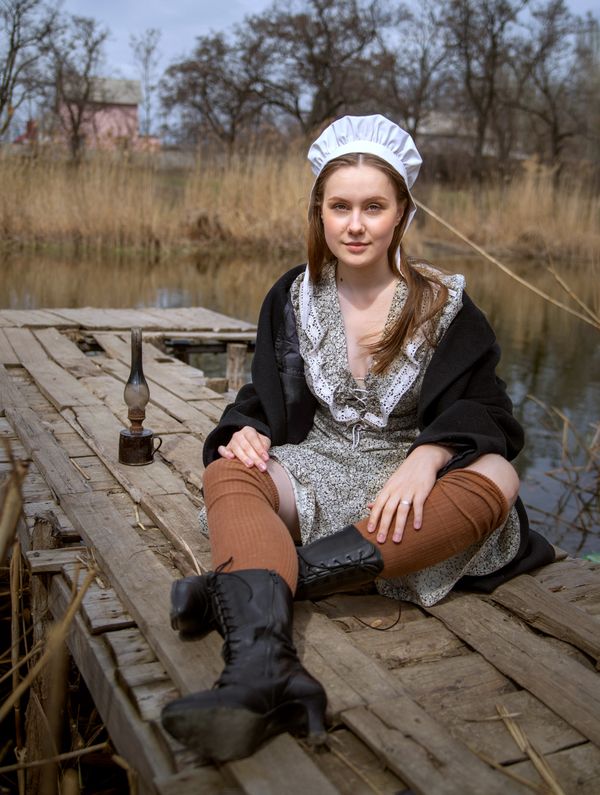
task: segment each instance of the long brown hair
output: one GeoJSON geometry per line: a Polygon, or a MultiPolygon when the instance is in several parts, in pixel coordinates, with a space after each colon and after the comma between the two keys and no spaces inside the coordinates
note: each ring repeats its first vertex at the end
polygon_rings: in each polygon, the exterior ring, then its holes
{"type": "Polygon", "coordinates": [[[429,269],[422,271],[414,266],[418,261],[406,256],[400,243],[407,225],[410,199],[407,187],[401,175],[388,163],[375,155],[362,153],[353,153],[338,157],[326,164],[316,180],[311,196],[307,239],[308,267],[311,280],[316,284],[320,281],[324,266],[335,258],[326,243],[322,219],[322,209],[325,184],[330,175],[342,167],[365,165],[375,167],[387,175],[393,185],[398,203],[405,206],[403,217],[396,227],[387,253],[388,265],[393,273],[397,275],[396,254],[400,250],[400,276],[405,280],[408,290],[407,299],[396,323],[383,334],[380,340],[366,346],[373,356],[373,373],[382,374],[401,352],[404,346],[421,326],[429,344],[435,345],[432,321],[446,303],[448,290],[441,280],[429,269]]]}

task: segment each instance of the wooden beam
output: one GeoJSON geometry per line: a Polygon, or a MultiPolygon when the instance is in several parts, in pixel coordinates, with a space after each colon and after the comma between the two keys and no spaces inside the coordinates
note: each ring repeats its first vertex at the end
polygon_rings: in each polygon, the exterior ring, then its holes
{"type": "Polygon", "coordinates": [[[532,626],[552,636],[572,644],[597,660],[600,660],[600,625],[583,610],[540,585],[532,576],[522,575],[499,587],[491,595],[491,599],[509,610],[532,626]]]}
{"type": "Polygon", "coordinates": [[[552,643],[530,631],[516,619],[474,595],[462,594],[448,599],[427,610],[445,623],[449,629],[471,646],[497,668],[533,694],[596,745],[600,745],[600,691],[596,674],[555,648],[552,643]]]}
{"type": "Polygon", "coordinates": [[[507,795],[507,780],[502,774],[490,768],[419,706],[402,699],[370,704],[366,707],[356,708],[343,713],[344,722],[378,755],[382,762],[408,784],[412,791],[418,795],[476,795],[507,795]]]}
{"type": "MultiPolygon", "coordinates": [[[[156,777],[166,777],[174,773],[173,760],[167,754],[163,745],[158,742],[150,725],[141,721],[134,707],[120,688],[115,685],[115,667],[102,639],[89,634],[81,617],[76,615],[69,632],[67,643],[77,666],[92,693],[95,704],[120,755],[124,757],[146,782],[150,782],[156,777]]],[[[56,620],[62,618],[71,599],[70,589],[58,575],[52,578],[50,592],[50,609],[56,620]]]]}

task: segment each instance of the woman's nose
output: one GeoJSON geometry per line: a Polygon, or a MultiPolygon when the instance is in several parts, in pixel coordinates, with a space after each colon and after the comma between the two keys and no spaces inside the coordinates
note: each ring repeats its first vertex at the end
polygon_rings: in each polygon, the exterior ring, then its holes
{"type": "Polygon", "coordinates": [[[358,234],[362,232],[364,228],[361,212],[357,210],[352,212],[348,224],[348,231],[353,234],[358,234]]]}

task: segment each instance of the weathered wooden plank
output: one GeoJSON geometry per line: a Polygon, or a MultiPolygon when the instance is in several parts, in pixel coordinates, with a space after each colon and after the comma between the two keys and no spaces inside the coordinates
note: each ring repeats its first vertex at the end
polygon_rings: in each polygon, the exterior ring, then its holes
{"type": "Polygon", "coordinates": [[[353,644],[346,633],[306,603],[298,603],[295,608],[294,637],[304,663],[310,671],[325,687],[328,699],[328,711],[335,716],[347,708],[363,705],[375,700],[392,699],[406,694],[406,690],[400,682],[388,674],[386,670],[353,644]]]}
{"type": "Polygon", "coordinates": [[[388,631],[366,630],[352,633],[352,640],[369,655],[383,661],[388,669],[407,665],[412,663],[429,661],[465,653],[466,649],[464,643],[438,621],[430,618],[406,623],[403,628],[394,628],[388,631]]]}
{"type": "MultiPolygon", "coordinates": [[[[600,791],[600,751],[590,743],[563,750],[545,757],[547,762],[551,768],[566,795],[597,795],[600,791]]],[[[511,771],[528,779],[535,783],[540,783],[540,778],[531,762],[522,762],[509,767],[511,771]]]]}
{"type": "Polygon", "coordinates": [[[140,686],[154,683],[171,681],[167,673],[161,663],[156,660],[148,662],[131,664],[127,666],[120,666],[117,670],[117,677],[118,681],[122,682],[126,688],[133,689],[140,686]]]}
{"type": "Polygon", "coordinates": [[[85,375],[92,376],[99,372],[92,359],[84,354],[74,342],[55,328],[46,328],[34,331],[35,337],[43,347],[49,357],[70,373],[78,378],[85,375]]]}
{"type": "Polygon", "coordinates": [[[200,768],[186,770],[167,778],[155,779],[154,784],[159,795],[240,795],[244,792],[238,787],[226,783],[221,773],[214,768],[205,766],[200,768]]]}
{"type": "Polygon", "coordinates": [[[228,401],[223,401],[221,397],[221,400],[203,400],[199,399],[189,400],[188,404],[194,407],[209,419],[214,427],[219,421],[222,415],[225,405],[227,405],[228,401]]]}
{"type": "MultiPolygon", "coordinates": [[[[144,781],[151,781],[156,777],[167,777],[174,772],[173,761],[164,745],[158,742],[151,727],[140,720],[136,710],[124,693],[115,684],[115,669],[108,652],[101,638],[91,636],[85,626],[83,619],[77,615],[71,625],[67,641],[69,648],[77,666],[89,688],[97,708],[118,751],[140,775],[144,781]]],[[[50,594],[50,609],[55,618],[59,619],[64,615],[71,597],[69,588],[61,578],[57,576],[52,578],[50,594]]]]}
{"type": "Polygon", "coordinates": [[[26,328],[10,328],[5,330],[5,334],[7,339],[21,363],[46,362],[48,358],[46,353],[43,348],[36,339],[32,331],[26,328]]]}
{"type": "Polygon", "coordinates": [[[553,563],[537,571],[531,576],[548,590],[565,596],[570,599],[574,599],[586,591],[589,586],[594,587],[598,582],[598,566],[579,559],[569,558],[565,560],[553,563]]]}
{"type": "Polygon", "coordinates": [[[516,690],[515,685],[479,654],[469,654],[406,666],[392,670],[391,675],[398,678],[416,700],[429,712],[459,707],[466,701],[479,699],[496,698],[516,690]]]}
{"type": "Polygon", "coordinates": [[[346,728],[340,728],[328,734],[328,749],[311,756],[333,784],[340,795],[397,795],[408,790],[406,784],[384,766],[375,754],[355,735],[346,728]]]}
{"type": "Polygon", "coordinates": [[[579,663],[555,650],[545,639],[534,634],[514,618],[472,595],[463,595],[447,600],[427,610],[444,622],[449,629],[478,651],[495,666],[532,693],[590,740],[600,745],[600,690],[597,676],[579,663]]]}
{"type": "Polygon", "coordinates": [[[31,409],[25,407],[20,409],[6,408],[6,415],[26,450],[37,466],[45,481],[53,492],[59,497],[65,494],[81,494],[89,491],[90,487],[62,449],[52,434],[46,429],[37,416],[31,409]]]}
{"type": "Polygon", "coordinates": [[[557,594],[549,591],[528,575],[522,575],[496,589],[491,596],[492,600],[503,606],[537,629],[574,645],[598,660],[600,656],[600,623],[572,604],[563,599],[557,594]]]}
{"type": "Polygon", "coordinates": [[[189,494],[178,494],[174,495],[142,495],[140,503],[143,509],[161,530],[164,536],[170,540],[181,552],[188,556],[188,548],[203,571],[210,571],[211,564],[209,540],[200,532],[198,517],[198,508],[191,500],[189,494]]]}
{"type": "Polygon", "coordinates": [[[115,478],[130,494],[135,502],[140,502],[141,494],[185,493],[185,485],[182,479],[171,471],[169,467],[156,458],[151,465],[139,467],[127,466],[118,462],[118,447],[119,433],[122,427],[117,419],[106,406],[100,403],[98,407],[76,407],[74,411],[64,411],[63,416],[80,435],[108,468],[115,478]]]}
{"type": "Polygon", "coordinates": [[[0,364],[0,409],[4,410],[9,407],[16,407],[21,406],[25,403],[23,396],[18,388],[9,375],[4,365],[0,364]]]}
{"type": "Polygon", "coordinates": [[[20,361],[4,331],[1,327],[0,330],[0,363],[4,365],[18,365],[20,361]]]}
{"type": "MultiPolygon", "coordinates": [[[[179,694],[172,684],[170,681],[151,682],[140,685],[133,691],[127,690],[128,694],[138,710],[141,719],[145,721],[150,721],[158,723],[163,708],[170,702],[177,698],[179,694]]],[[[157,725],[157,730],[160,730],[157,725]]]]}
{"type": "MultiPolygon", "coordinates": [[[[114,590],[109,585],[98,578],[90,586],[82,601],[81,611],[91,634],[100,634],[129,628],[136,625],[131,616],[125,609],[114,590]]],[[[72,589],[80,587],[84,580],[87,572],[86,567],[75,563],[67,563],[63,569],[65,579],[72,589]]]]}
{"type": "Polygon", "coordinates": [[[172,330],[225,331],[247,331],[254,330],[255,326],[245,321],[229,317],[202,307],[196,307],[172,309],[153,308],[145,309],[148,313],[157,318],[167,318],[172,324],[172,330]]]}
{"type": "Polygon", "coordinates": [[[105,634],[104,638],[110,651],[112,657],[117,667],[126,667],[132,665],[157,661],[156,656],[151,648],[137,627],[120,630],[105,634]]]}
{"type": "Polygon", "coordinates": [[[86,554],[88,548],[81,546],[76,547],[72,547],[44,550],[32,550],[25,553],[25,557],[28,563],[31,573],[35,575],[61,572],[66,565],[75,563],[81,556],[86,554]]]}
{"type": "Polygon", "coordinates": [[[28,525],[32,527],[36,521],[46,521],[52,526],[52,534],[56,537],[60,539],[62,543],[74,543],[80,540],[72,525],[60,507],[53,500],[37,501],[27,500],[22,508],[28,525]]]}
{"type": "Polygon", "coordinates": [[[210,636],[201,643],[182,644],[170,627],[168,615],[170,601],[171,577],[164,567],[135,531],[116,510],[108,498],[97,492],[75,498],[64,498],[63,508],[88,545],[93,547],[98,561],[124,605],[133,617],[148,642],[178,688],[185,693],[210,687],[220,671],[218,650],[220,645],[216,636],[210,636]]]}
{"type": "Polygon", "coordinates": [[[515,692],[493,696],[482,694],[456,704],[452,707],[439,707],[432,701],[427,711],[435,718],[448,727],[451,733],[475,751],[492,759],[501,764],[512,764],[527,757],[521,752],[499,716],[495,705],[499,704],[505,707],[536,749],[544,755],[585,742],[585,738],[565,721],[525,690],[515,692]]]}
{"type": "Polygon", "coordinates": [[[343,713],[343,720],[382,760],[393,771],[417,794],[456,795],[505,794],[507,790],[505,777],[499,772],[490,768],[457,739],[451,736],[446,729],[417,705],[399,701],[389,700],[349,710],[343,713]]]}
{"type": "Polygon", "coordinates": [[[76,325],[89,330],[100,329],[108,329],[127,330],[135,326],[147,327],[156,329],[163,328],[163,325],[158,323],[154,317],[143,310],[83,307],[84,308],[62,308],[54,310],[54,313],[76,325]]]}
{"type": "Polygon", "coordinates": [[[174,468],[184,479],[186,483],[198,490],[202,489],[202,475],[204,468],[202,457],[203,444],[200,440],[188,433],[177,433],[164,437],[160,452],[161,457],[170,463],[174,468]]]}
{"type": "Polygon", "coordinates": [[[48,360],[44,362],[24,362],[24,365],[34,380],[39,390],[57,410],[61,411],[67,407],[84,406],[95,406],[99,404],[98,399],[86,389],[84,385],[68,372],[54,362],[48,360]]]}
{"type": "Polygon", "coordinates": [[[2,325],[7,325],[21,327],[47,327],[52,326],[63,327],[75,327],[77,324],[59,314],[60,310],[41,309],[31,310],[17,310],[3,309],[0,313],[2,320],[2,325]]]}
{"type": "Polygon", "coordinates": [[[304,795],[308,792],[320,795],[337,795],[336,789],[302,749],[287,733],[276,737],[267,743],[250,757],[226,764],[225,768],[247,795],[281,795],[283,790],[288,795],[304,795]]]}

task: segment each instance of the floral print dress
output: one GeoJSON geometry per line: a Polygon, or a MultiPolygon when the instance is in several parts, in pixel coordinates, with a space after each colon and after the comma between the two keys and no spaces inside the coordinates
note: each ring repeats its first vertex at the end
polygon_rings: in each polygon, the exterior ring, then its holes
{"type": "MultiPolygon", "coordinates": [[[[335,267],[333,263],[326,267],[319,285],[313,285],[303,273],[292,284],[291,295],[307,382],[318,402],[313,425],[304,442],[271,447],[270,455],[286,469],[294,488],[303,545],[328,535],[366,516],[368,505],[403,460],[418,434],[417,407],[422,380],[434,351],[421,334],[417,334],[385,373],[378,375],[369,372],[360,386],[349,371],[344,327],[336,286],[335,267]]],[[[394,579],[378,578],[377,587],[382,594],[428,606],[442,599],[464,574],[479,575],[493,572],[512,560],[518,549],[520,537],[519,522],[514,508],[505,522],[483,541],[435,566],[394,579]]],[[[437,272],[448,288],[449,297],[437,320],[435,336],[440,339],[462,306],[463,276],[443,275],[437,272]]],[[[398,281],[385,328],[395,322],[406,300],[407,288],[403,280],[398,281]]]]}

